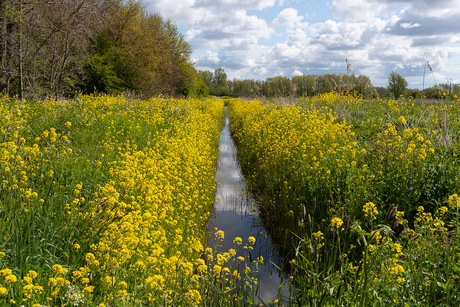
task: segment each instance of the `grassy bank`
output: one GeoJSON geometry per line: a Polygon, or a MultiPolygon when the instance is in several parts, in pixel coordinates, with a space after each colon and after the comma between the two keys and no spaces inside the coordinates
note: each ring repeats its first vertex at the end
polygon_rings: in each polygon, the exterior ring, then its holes
{"type": "Polygon", "coordinates": [[[404,305],[449,305],[458,303],[460,287],[457,264],[460,245],[458,235],[458,202],[455,194],[459,189],[457,157],[458,143],[458,101],[401,101],[363,100],[352,96],[324,95],[303,100],[293,105],[262,104],[256,101],[231,103],[230,112],[233,135],[238,148],[238,157],[253,190],[260,196],[266,223],[272,228],[290,261],[292,271],[295,275],[296,297],[292,300],[299,305],[404,305]]]}
{"type": "Polygon", "coordinates": [[[216,100],[179,100],[173,99],[129,100],[122,97],[87,96],[70,101],[39,101],[22,103],[14,99],[0,97],[0,162],[0,213],[2,218],[0,226],[0,304],[7,306],[58,306],[194,305],[201,301],[197,274],[193,273],[203,250],[203,235],[215,191],[214,177],[224,103],[216,100]]]}

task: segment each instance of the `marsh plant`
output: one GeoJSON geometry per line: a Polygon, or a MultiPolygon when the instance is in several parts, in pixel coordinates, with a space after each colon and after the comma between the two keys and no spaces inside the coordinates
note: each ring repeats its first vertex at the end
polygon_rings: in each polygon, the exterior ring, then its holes
{"type": "Polygon", "coordinates": [[[230,104],[230,115],[233,135],[238,148],[238,157],[252,189],[260,198],[265,222],[289,259],[295,290],[291,303],[299,305],[380,305],[458,305],[460,285],[458,281],[458,203],[456,194],[460,187],[458,176],[458,100],[427,101],[363,99],[359,96],[330,93],[313,97],[304,98],[293,104],[277,105],[255,101],[243,102],[236,101],[230,104]]]}

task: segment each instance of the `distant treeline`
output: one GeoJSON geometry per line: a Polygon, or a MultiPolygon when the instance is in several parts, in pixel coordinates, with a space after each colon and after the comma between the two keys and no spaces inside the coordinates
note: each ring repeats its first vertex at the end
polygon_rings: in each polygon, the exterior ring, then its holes
{"type": "Polygon", "coordinates": [[[375,95],[377,94],[376,90],[368,77],[363,75],[355,76],[354,74],[348,75],[327,74],[325,75],[304,75],[291,78],[280,76],[268,78],[264,81],[248,80],[239,80],[227,81],[227,75],[223,69],[219,68],[213,73],[209,71],[199,71],[200,76],[209,88],[209,94],[214,95],[245,96],[283,97],[292,96],[310,96],[334,91],[345,92],[355,92],[364,96],[375,95]]]}
{"type": "Polygon", "coordinates": [[[331,74],[319,75],[304,75],[291,78],[280,76],[268,78],[264,81],[254,80],[227,80],[227,76],[223,68],[218,68],[214,72],[208,71],[199,71],[200,78],[206,83],[210,95],[221,96],[252,97],[295,97],[312,96],[328,92],[344,92],[355,93],[366,97],[399,98],[401,94],[405,97],[422,98],[433,98],[437,99],[445,97],[447,95],[454,97],[455,95],[460,96],[460,85],[456,84],[443,84],[421,91],[412,89],[407,89],[407,83],[404,78],[397,74],[398,79],[393,84],[390,74],[388,87],[374,87],[369,77],[362,75],[357,76],[353,73],[344,75],[331,74]]]}
{"type": "Polygon", "coordinates": [[[430,98],[442,98],[445,92],[460,95],[459,85],[443,85],[420,92],[406,90],[407,82],[400,76],[386,88],[375,88],[367,76],[354,74],[347,61],[347,74],[341,75],[333,74],[298,76],[291,78],[280,76],[268,78],[264,81],[246,80],[228,80],[224,69],[219,68],[214,71],[196,71],[191,60],[192,48],[171,20],[164,20],[159,14],[149,14],[141,0],[0,0],[0,94],[23,98],[64,97],[69,98],[78,94],[103,93],[114,94],[131,93],[147,97],[160,95],[198,97],[212,95],[283,97],[290,96],[310,96],[332,91],[341,92],[355,92],[364,96],[389,96],[400,97],[400,93],[409,96],[420,96],[430,98]]]}
{"type": "Polygon", "coordinates": [[[148,13],[141,1],[105,0],[61,0],[45,1],[1,0],[0,8],[0,93],[22,98],[61,97],[71,97],[79,93],[91,93],[100,92],[114,94],[125,92],[139,93],[145,96],[161,95],[176,96],[182,95],[193,96],[206,94],[206,87],[199,77],[190,60],[192,48],[172,22],[148,13]]]}

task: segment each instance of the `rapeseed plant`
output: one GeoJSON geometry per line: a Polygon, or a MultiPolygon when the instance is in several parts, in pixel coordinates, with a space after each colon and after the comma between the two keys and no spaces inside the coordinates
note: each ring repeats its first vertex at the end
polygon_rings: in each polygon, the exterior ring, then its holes
{"type": "Polygon", "coordinates": [[[261,199],[261,210],[286,254],[293,272],[297,303],[313,305],[366,305],[372,302],[382,306],[398,304],[423,305],[451,304],[458,301],[458,275],[451,261],[457,261],[458,239],[457,232],[458,201],[455,193],[459,188],[457,158],[458,152],[454,130],[459,129],[458,105],[448,100],[437,103],[427,101],[397,100],[365,100],[360,97],[330,93],[299,101],[297,105],[276,106],[255,101],[230,103],[232,132],[238,148],[238,156],[250,186],[261,199]],[[416,259],[424,259],[429,267],[420,267],[416,259]]]}
{"type": "Polygon", "coordinates": [[[0,159],[2,163],[0,174],[0,196],[4,217],[0,230],[0,248],[4,254],[0,261],[0,269],[6,274],[0,291],[3,295],[2,302],[30,305],[36,304],[49,305],[122,306],[136,304],[199,304],[200,299],[194,266],[203,249],[204,231],[214,195],[214,176],[219,134],[223,113],[223,103],[216,100],[209,101],[169,99],[129,100],[122,97],[84,96],[70,102],[49,100],[23,103],[6,97],[0,98],[0,129],[3,138],[0,143],[0,159]]]}

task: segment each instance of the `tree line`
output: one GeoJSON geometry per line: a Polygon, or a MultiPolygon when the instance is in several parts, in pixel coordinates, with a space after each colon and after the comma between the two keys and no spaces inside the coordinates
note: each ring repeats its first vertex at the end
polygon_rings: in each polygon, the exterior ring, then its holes
{"type": "Polygon", "coordinates": [[[456,84],[442,84],[422,90],[413,89],[409,89],[406,79],[396,72],[392,72],[388,78],[388,83],[387,87],[374,87],[369,77],[362,75],[355,75],[353,71],[349,74],[302,75],[290,78],[283,76],[272,77],[268,78],[263,81],[250,79],[242,80],[227,80],[227,75],[221,67],[212,72],[199,70],[199,75],[206,85],[210,95],[221,96],[252,97],[297,97],[312,96],[329,92],[345,92],[358,94],[366,98],[371,97],[377,97],[398,99],[400,97],[425,98],[439,99],[449,95],[452,98],[460,96],[460,85],[456,84]]]}
{"type": "Polygon", "coordinates": [[[217,68],[214,73],[207,71],[199,71],[200,78],[206,83],[210,95],[223,96],[251,96],[280,97],[297,96],[295,97],[310,96],[334,91],[341,92],[354,92],[367,97],[371,95],[378,95],[369,78],[364,75],[357,76],[353,74],[347,75],[328,74],[322,75],[303,75],[290,78],[283,76],[270,77],[263,81],[255,80],[227,80],[227,76],[225,72],[222,68],[217,68]]]}
{"type": "Polygon", "coordinates": [[[117,94],[124,92],[132,92],[148,96],[158,95],[185,96],[203,95],[207,89],[191,62],[192,48],[177,28],[170,20],[164,20],[160,15],[148,13],[140,0],[1,0],[0,5],[0,93],[21,98],[64,97],[72,97],[79,93],[102,93],[117,94]]]}
{"type": "Polygon", "coordinates": [[[212,95],[283,97],[290,96],[310,96],[332,91],[341,92],[353,92],[365,96],[392,95],[396,98],[402,95],[423,95],[435,98],[448,89],[450,93],[459,91],[458,85],[448,87],[441,85],[434,89],[427,89],[422,93],[407,90],[407,82],[398,75],[390,75],[388,88],[375,88],[367,76],[356,75],[347,60],[347,74],[305,75],[289,78],[282,76],[271,77],[263,81],[255,80],[228,80],[224,69],[219,68],[214,71],[196,71],[191,60],[192,48],[174,24],[157,14],[149,14],[141,0],[1,0],[0,5],[0,94],[23,98],[72,97],[80,93],[101,93],[116,94],[131,92],[147,97],[161,95],[198,97],[212,95]]]}

